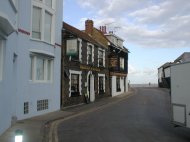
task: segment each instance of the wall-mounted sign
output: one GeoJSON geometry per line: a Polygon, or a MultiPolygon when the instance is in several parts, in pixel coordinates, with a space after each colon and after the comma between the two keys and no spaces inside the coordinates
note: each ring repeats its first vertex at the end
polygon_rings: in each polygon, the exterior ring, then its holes
{"type": "Polygon", "coordinates": [[[100,72],[100,69],[96,67],[93,67],[85,65],[80,65],[80,69],[83,70],[88,70],[93,71],[100,72]]]}
{"type": "Polygon", "coordinates": [[[113,68],[118,66],[118,62],[117,57],[112,57],[110,58],[109,59],[109,67],[113,68]]]}
{"type": "Polygon", "coordinates": [[[71,56],[77,56],[78,54],[78,40],[77,39],[73,39],[71,40],[67,40],[66,43],[66,47],[67,45],[66,50],[66,55],[71,56]]]}
{"type": "Polygon", "coordinates": [[[114,72],[110,72],[110,76],[119,76],[126,77],[127,75],[127,73],[122,73],[114,72]]]}

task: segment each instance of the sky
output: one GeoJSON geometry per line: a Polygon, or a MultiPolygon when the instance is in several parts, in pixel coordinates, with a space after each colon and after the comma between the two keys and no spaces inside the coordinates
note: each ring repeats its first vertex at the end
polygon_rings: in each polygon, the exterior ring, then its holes
{"type": "Polygon", "coordinates": [[[190,0],[64,0],[63,20],[69,24],[81,30],[84,30],[85,20],[90,19],[94,21],[94,25],[97,29],[100,26],[107,26],[108,31],[114,31],[114,33],[120,37],[125,40],[124,45],[130,51],[128,63],[129,63],[129,69],[128,78],[131,84],[138,84],[157,83],[158,78],[157,75],[157,69],[162,65],[167,62],[172,62],[184,52],[190,52],[190,0]]]}

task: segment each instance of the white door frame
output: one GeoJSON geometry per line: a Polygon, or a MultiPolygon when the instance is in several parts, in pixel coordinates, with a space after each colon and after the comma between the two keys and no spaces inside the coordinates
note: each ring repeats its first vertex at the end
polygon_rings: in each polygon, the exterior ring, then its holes
{"type": "Polygon", "coordinates": [[[90,98],[90,102],[94,102],[95,101],[95,97],[94,84],[94,74],[93,76],[92,71],[89,71],[87,75],[87,93],[90,98]],[[89,76],[90,78],[90,93],[88,88],[89,86],[89,76]]]}

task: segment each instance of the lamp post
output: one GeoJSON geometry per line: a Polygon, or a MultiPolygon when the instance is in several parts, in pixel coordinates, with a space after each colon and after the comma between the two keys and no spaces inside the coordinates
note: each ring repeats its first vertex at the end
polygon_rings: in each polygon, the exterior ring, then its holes
{"type": "Polygon", "coordinates": [[[19,129],[18,128],[15,132],[15,142],[23,142],[23,131],[19,129]]]}

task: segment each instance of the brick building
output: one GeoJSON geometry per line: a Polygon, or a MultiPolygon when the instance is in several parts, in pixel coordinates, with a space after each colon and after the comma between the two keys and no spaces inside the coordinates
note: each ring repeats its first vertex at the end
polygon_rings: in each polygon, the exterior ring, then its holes
{"type": "Polygon", "coordinates": [[[61,94],[62,94],[61,98],[62,102],[61,103],[63,107],[66,106],[79,104],[85,102],[85,96],[88,96],[90,102],[92,102],[99,98],[105,97],[110,95],[109,85],[109,81],[108,58],[108,48],[102,44],[93,39],[91,35],[86,33],[92,32],[93,23],[92,21],[88,21],[85,26],[85,32],[79,30],[64,22],[63,21],[62,38],[62,43],[63,47],[62,54],[62,77],[61,94]]]}

